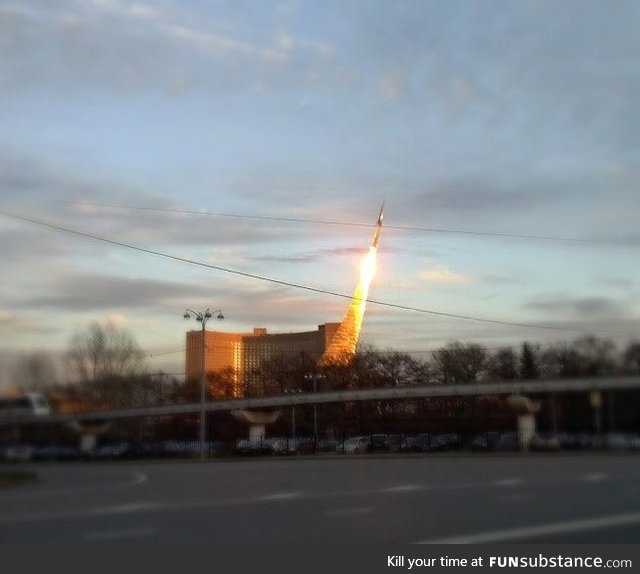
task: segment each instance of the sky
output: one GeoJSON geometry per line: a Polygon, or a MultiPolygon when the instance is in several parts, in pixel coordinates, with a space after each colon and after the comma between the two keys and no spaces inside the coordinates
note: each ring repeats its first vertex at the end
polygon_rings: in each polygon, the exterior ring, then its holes
{"type": "Polygon", "coordinates": [[[257,325],[275,332],[304,331],[343,318],[348,300],[169,259],[17,219],[15,215],[189,260],[347,295],[355,288],[359,258],[366,253],[380,205],[385,200],[385,224],[370,299],[419,311],[369,303],[360,341],[381,348],[424,353],[455,339],[494,348],[527,340],[547,345],[570,340],[590,332],[621,344],[640,337],[640,115],[636,112],[640,94],[640,6],[637,2],[565,1],[254,1],[0,0],[0,385],[15,384],[15,361],[38,351],[62,358],[72,336],[93,321],[111,321],[129,330],[147,354],[148,367],[178,374],[184,370],[185,331],[199,326],[183,319],[184,310],[222,309],[226,319],[207,328],[228,331],[250,331],[257,325]],[[281,221],[269,218],[306,219],[318,223],[281,221]],[[473,317],[465,320],[432,312],[473,317]]]}

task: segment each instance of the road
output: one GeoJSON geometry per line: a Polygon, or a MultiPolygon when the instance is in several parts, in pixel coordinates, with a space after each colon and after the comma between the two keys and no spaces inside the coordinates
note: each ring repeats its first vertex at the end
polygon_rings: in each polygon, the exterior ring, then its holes
{"type": "Polygon", "coordinates": [[[0,543],[55,543],[110,542],[143,543],[192,542],[213,544],[292,543],[497,543],[636,543],[640,538],[640,455],[591,454],[582,456],[402,456],[269,459],[199,462],[33,464],[42,478],[38,483],[0,490],[0,543]]]}

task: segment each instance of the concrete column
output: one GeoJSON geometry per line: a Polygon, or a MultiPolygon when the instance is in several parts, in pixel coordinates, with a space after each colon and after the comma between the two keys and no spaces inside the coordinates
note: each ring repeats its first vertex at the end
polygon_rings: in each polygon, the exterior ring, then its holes
{"type": "Polygon", "coordinates": [[[591,406],[593,410],[594,422],[594,430],[596,435],[600,435],[602,431],[602,395],[600,391],[591,391],[589,397],[591,406]]]}
{"type": "Polygon", "coordinates": [[[232,411],[232,415],[237,419],[249,425],[249,439],[258,441],[264,438],[266,425],[275,422],[280,415],[280,411],[277,410],[273,411],[260,411],[238,410],[232,411]]]}
{"type": "Polygon", "coordinates": [[[265,438],[266,428],[265,424],[250,424],[249,429],[249,438],[251,442],[259,442],[265,438]]]}
{"type": "Polygon", "coordinates": [[[535,435],[536,429],[536,420],[535,416],[540,408],[540,401],[533,401],[527,397],[520,395],[512,395],[507,398],[507,403],[517,415],[517,426],[519,447],[521,451],[527,451],[530,443],[535,435]]]}
{"type": "Polygon", "coordinates": [[[80,451],[85,453],[91,452],[96,447],[97,441],[97,436],[94,432],[90,434],[89,433],[81,435],[80,440],[80,451]]]}
{"type": "Polygon", "coordinates": [[[534,437],[536,432],[536,421],[535,414],[531,413],[527,413],[523,414],[519,414],[517,418],[518,437],[520,450],[527,451],[531,441],[534,437]]]}
{"type": "Polygon", "coordinates": [[[80,442],[79,447],[82,452],[87,453],[95,448],[97,441],[97,437],[105,432],[109,427],[109,422],[88,422],[74,421],[69,424],[69,426],[80,435],[80,442]]]}

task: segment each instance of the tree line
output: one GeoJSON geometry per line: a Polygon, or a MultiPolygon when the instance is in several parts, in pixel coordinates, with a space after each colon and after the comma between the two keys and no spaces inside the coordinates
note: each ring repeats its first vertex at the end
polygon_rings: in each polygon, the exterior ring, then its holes
{"type": "MultiPolygon", "coordinates": [[[[251,397],[286,393],[381,387],[396,387],[432,384],[444,384],[611,375],[618,374],[640,374],[640,342],[632,341],[621,349],[608,339],[589,335],[564,343],[546,346],[525,341],[517,348],[507,347],[490,350],[478,344],[452,341],[429,354],[417,354],[366,347],[361,348],[350,363],[319,367],[312,357],[302,352],[272,357],[239,382],[231,369],[207,375],[207,391],[210,398],[219,399],[247,396],[251,397]]],[[[104,324],[94,322],[71,337],[66,355],[67,380],[56,380],[54,361],[50,355],[40,352],[25,357],[16,368],[14,376],[18,386],[24,390],[37,390],[55,396],[85,401],[92,406],[118,408],[172,404],[197,401],[199,396],[199,380],[184,381],[160,372],[152,373],[145,361],[145,354],[131,333],[110,323],[104,324]]]]}
{"type": "Polygon", "coordinates": [[[430,384],[447,384],[518,380],[568,378],[572,377],[640,374],[640,342],[631,342],[620,351],[611,340],[589,335],[578,338],[573,341],[547,347],[526,341],[517,348],[507,347],[491,350],[478,344],[452,341],[431,353],[431,357],[421,358],[406,352],[380,350],[372,347],[361,348],[349,364],[318,368],[310,357],[304,354],[278,356],[268,360],[248,378],[246,392],[250,396],[311,390],[311,383],[314,379],[319,390],[412,386],[430,384]]]}

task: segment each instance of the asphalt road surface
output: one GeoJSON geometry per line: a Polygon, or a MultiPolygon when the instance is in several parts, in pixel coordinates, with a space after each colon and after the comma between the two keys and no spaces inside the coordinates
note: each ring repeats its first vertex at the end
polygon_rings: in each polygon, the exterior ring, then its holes
{"type": "Polygon", "coordinates": [[[0,490],[0,543],[91,543],[101,542],[142,543],[190,542],[211,544],[374,543],[382,544],[427,543],[637,543],[640,538],[640,455],[589,454],[582,456],[405,456],[263,459],[199,462],[33,464],[41,478],[39,482],[0,490]]]}

